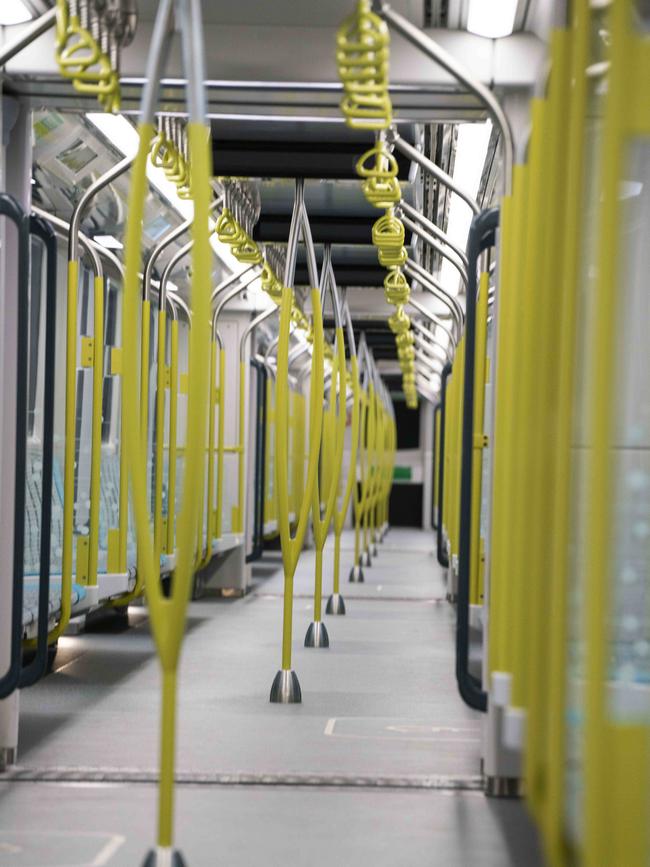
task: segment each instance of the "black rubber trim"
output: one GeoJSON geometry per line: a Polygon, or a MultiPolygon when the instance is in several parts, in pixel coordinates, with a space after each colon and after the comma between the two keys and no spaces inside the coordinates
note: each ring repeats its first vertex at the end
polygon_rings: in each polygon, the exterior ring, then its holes
{"type": "Polygon", "coordinates": [[[54,413],[57,285],[57,243],[54,231],[50,224],[41,218],[30,215],[30,234],[43,242],[46,253],[46,292],[43,409],[43,448],[42,471],[40,558],[37,628],[37,646],[35,658],[22,670],[18,687],[23,688],[33,685],[45,674],[48,666],[48,640],[50,573],[51,522],[52,502],[54,413]]]}
{"type": "Polygon", "coordinates": [[[432,491],[431,514],[432,529],[437,530],[438,526],[437,518],[438,506],[438,501],[437,497],[438,493],[437,486],[438,471],[436,449],[436,440],[437,430],[440,423],[441,404],[437,404],[434,408],[433,413],[433,429],[432,433],[433,437],[432,446],[433,459],[432,462],[432,491]]]}
{"type": "Polygon", "coordinates": [[[469,624],[470,592],[472,477],[474,422],[475,347],[476,324],[477,277],[480,254],[486,249],[495,246],[497,229],[499,224],[499,209],[492,208],[476,215],[472,221],[467,245],[468,269],[465,333],[465,354],[463,400],[459,548],[459,564],[457,606],[456,652],[456,678],[461,697],[468,706],[478,711],[487,712],[488,697],[481,684],[469,671],[469,624]]]}
{"type": "Polygon", "coordinates": [[[443,369],[441,376],[440,430],[440,440],[438,478],[438,506],[437,543],[437,561],[444,568],[449,568],[449,560],[444,547],[443,529],[444,525],[443,504],[444,480],[444,469],[445,453],[444,444],[446,424],[447,390],[448,378],[452,371],[452,366],[447,363],[443,369]]]}
{"type": "Polygon", "coordinates": [[[29,219],[16,199],[7,194],[0,193],[0,215],[14,223],[18,233],[18,282],[16,296],[17,335],[16,348],[16,396],[14,517],[13,540],[13,583],[10,654],[9,667],[0,680],[0,699],[9,696],[19,685],[22,662],[22,623],[24,564],[25,502],[25,480],[27,425],[29,297],[29,219]]]}

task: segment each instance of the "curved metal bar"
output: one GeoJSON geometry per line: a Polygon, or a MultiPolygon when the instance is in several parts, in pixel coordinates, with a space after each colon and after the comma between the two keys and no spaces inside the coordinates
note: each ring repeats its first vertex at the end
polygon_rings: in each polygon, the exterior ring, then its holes
{"type": "MultiPolygon", "coordinates": [[[[247,282],[236,286],[222,296],[214,310],[212,321],[213,335],[216,338],[220,348],[223,348],[221,337],[218,331],[218,320],[224,307],[234,298],[243,291],[257,278],[258,274],[253,274],[247,282]]],[[[212,297],[217,297],[215,292],[212,297]]]]}
{"type": "Polygon", "coordinates": [[[334,317],[335,328],[339,328],[342,324],[341,305],[337,284],[334,278],[331,257],[331,244],[327,243],[324,247],[323,262],[321,273],[321,289],[320,294],[321,306],[324,310],[325,294],[328,290],[332,301],[334,317]]]}
{"type": "Polygon", "coordinates": [[[244,363],[245,357],[245,352],[246,342],[248,338],[257,327],[274,313],[278,312],[279,308],[274,305],[261,313],[249,322],[241,336],[240,341],[240,361],[244,363]]]}
{"type": "Polygon", "coordinates": [[[405,17],[395,11],[386,3],[375,0],[374,9],[404,37],[459,81],[486,106],[500,130],[503,153],[503,189],[505,196],[511,192],[512,170],[514,159],[514,145],[512,132],[506,114],[492,91],[481,82],[474,79],[456,59],[405,17]]]}
{"type": "MultiPolygon", "coordinates": [[[[438,317],[418,301],[412,295],[409,299],[408,304],[416,310],[428,320],[440,328],[448,334],[450,341],[449,345],[454,347],[458,344],[451,330],[443,320],[438,317]]],[[[418,327],[419,323],[415,320],[413,320],[413,324],[418,327]]]]}
{"type": "Polygon", "coordinates": [[[449,358],[448,354],[442,346],[438,343],[424,339],[419,332],[414,334],[416,351],[420,351],[425,354],[430,358],[439,362],[441,366],[440,371],[449,358]],[[438,349],[442,352],[442,356],[433,353],[433,349],[438,349]]]}
{"type": "Polygon", "coordinates": [[[180,261],[192,250],[194,242],[190,240],[174,254],[166,265],[161,277],[159,289],[159,308],[164,309],[166,298],[166,285],[173,271],[180,261]]]}
{"type": "Polygon", "coordinates": [[[431,278],[424,269],[409,259],[404,267],[404,271],[418,283],[426,291],[433,295],[449,309],[455,326],[456,334],[456,343],[460,338],[464,320],[464,312],[457,301],[445,291],[441,288],[439,284],[431,278]]]}
{"type": "Polygon", "coordinates": [[[401,217],[405,214],[420,223],[433,236],[439,239],[440,242],[450,247],[458,256],[466,269],[468,262],[465,250],[450,239],[448,235],[433,222],[402,198],[395,210],[396,216],[401,217]]]}
{"type": "MultiPolygon", "coordinates": [[[[148,300],[150,296],[150,291],[153,280],[154,267],[157,260],[163,251],[172,243],[188,231],[192,227],[193,219],[188,219],[165,235],[151,252],[145,264],[143,279],[143,300],[148,300]]],[[[213,202],[210,209],[212,211],[216,209],[223,201],[223,196],[219,196],[213,202]]]]}
{"type": "Polygon", "coordinates": [[[474,197],[455,182],[453,178],[416,148],[401,137],[395,128],[390,127],[386,132],[386,139],[388,143],[415,162],[427,173],[460,197],[470,208],[475,215],[480,212],[480,208],[474,197]]]}
{"type": "Polygon", "coordinates": [[[74,261],[78,259],[79,242],[78,237],[82,217],[85,209],[95,195],[107,186],[130,168],[134,161],[134,157],[127,157],[111,168],[90,185],[76,204],[71,217],[68,241],[68,261],[74,261]]]}
{"type": "Polygon", "coordinates": [[[408,228],[423,241],[451,263],[457,270],[465,286],[467,286],[468,278],[467,272],[463,264],[428,232],[417,223],[406,216],[402,215],[401,219],[404,225],[408,228]]]}
{"type": "Polygon", "coordinates": [[[27,23],[17,38],[0,49],[0,67],[3,66],[45,32],[55,25],[57,12],[56,7],[50,9],[35,20],[27,23]]]}
{"type": "MultiPolygon", "coordinates": [[[[244,268],[240,272],[231,275],[215,287],[211,294],[211,303],[214,303],[218,296],[232,285],[254,269],[259,266],[252,264],[244,268]]],[[[252,281],[260,275],[256,271],[252,279],[247,282],[246,286],[250,285],[252,281]]]]}
{"type": "Polygon", "coordinates": [[[176,308],[180,308],[184,312],[187,322],[191,327],[192,321],[192,316],[190,308],[182,297],[177,293],[169,291],[168,290],[166,298],[167,302],[173,304],[176,308]]]}
{"type": "MultiPolygon", "coordinates": [[[[78,238],[81,245],[91,260],[93,271],[95,276],[103,276],[103,271],[99,256],[110,253],[99,245],[89,239],[83,232],[79,231],[78,238]]],[[[44,219],[51,223],[57,233],[62,237],[68,237],[70,232],[70,225],[67,221],[55,216],[40,208],[33,206],[32,211],[35,215],[44,219]]],[[[123,274],[123,270],[121,264],[117,258],[111,254],[110,260],[119,263],[120,269],[123,274]]]]}

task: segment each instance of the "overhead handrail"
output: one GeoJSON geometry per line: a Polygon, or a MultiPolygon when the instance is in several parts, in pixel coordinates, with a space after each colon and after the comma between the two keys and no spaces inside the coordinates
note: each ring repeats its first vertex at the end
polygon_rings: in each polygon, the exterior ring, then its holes
{"type": "Polygon", "coordinates": [[[128,457],[139,548],[141,552],[152,627],[163,675],[161,730],[160,776],[157,849],[147,855],[147,867],[183,860],[173,848],[173,806],[175,743],[176,680],[190,590],[198,513],[194,491],[201,480],[201,460],[205,445],[206,415],[204,411],[204,398],[208,382],[209,333],[207,328],[195,327],[190,330],[190,373],[188,385],[188,417],[185,488],[178,526],[178,551],[174,576],[168,598],[163,595],[153,554],[145,478],[141,472],[146,456],[138,423],[138,393],[135,373],[137,362],[137,317],[140,293],[138,276],[140,260],[147,163],[155,131],[154,115],[164,59],[169,55],[173,9],[177,9],[176,23],[180,30],[182,55],[188,81],[188,137],[191,166],[191,195],[194,202],[192,289],[192,310],[195,323],[209,322],[211,254],[208,223],[211,192],[211,175],[209,144],[210,132],[205,120],[205,67],[200,0],[162,0],[158,5],[147,64],[146,82],[143,93],[139,129],[139,145],[133,172],[126,237],[126,269],[123,331],[125,359],[125,405],[128,457]]]}
{"type": "Polygon", "coordinates": [[[292,643],[293,579],[308,522],[312,494],[318,469],[323,410],[323,327],[315,252],[304,201],[304,182],[300,178],[296,182],[293,211],[289,236],[280,314],[280,322],[277,361],[275,423],[276,452],[275,463],[279,525],[283,559],[284,585],[282,667],[275,677],[271,690],[270,701],[276,703],[296,703],[301,701],[301,691],[297,676],[291,667],[292,643]],[[310,390],[309,458],[304,496],[297,520],[295,535],[291,537],[289,511],[288,462],[288,385],[289,367],[288,362],[293,290],[298,241],[301,233],[306,247],[308,270],[312,287],[313,347],[310,390]]]}
{"type": "Polygon", "coordinates": [[[420,264],[409,258],[404,267],[405,272],[415,279],[424,289],[432,294],[439,300],[449,309],[456,326],[457,334],[457,340],[461,333],[465,315],[462,307],[456,298],[452,295],[425,270],[420,264]]]}
{"type": "Polygon", "coordinates": [[[36,19],[26,24],[17,38],[0,48],[0,67],[5,65],[24,49],[44,33],[56,25],[57,12],[56,8],[51,8],[36,19]]]}
{"type": "Polygon", "coordinates": [[[479,213],[480,207],[471,194],[460,186],[453,178],[440,167],[428,158],[419,150],[402,138],[393,126],[386,131],[386,140],[388,144],[393,146],[403,154],[415,162],[429,175],[460,197],[475,214],[479,213]]]}
{"type": "Polygon", "coordinates": [[[45,274],[46,286],[45,333],[43,380],[43,422],[42,437],[39,575],[36,652],[33,660],[21,670],[18,686],[24,688],[33,685],[46,673],[48,662],[48,640],[52,503],[54,431],[57,286],[57,243],[53,227],[42,218],[32,214],[30,218],[30,235],[39,239],[44,246],[46,257],[45,274]]]}
{"type": "Polygon", "coordinates": [[[498,100],[490,89],[471,75],[460,62],[420,29],[382,0],[373,0],[373,10],[407,40],[444,69],[479,99],[482,104],[487,108],[500,131],[503,156],[503,191],[506,196],[511,190],[512,169],[514,162],[514,144],[512,132],[506,115],[498,100]]]}
{"type": "Polygon", "coordinates": [[[487,709],[487,695],[480,682],[469,672],[469,630],[470,580],[472,548],[472,525],[476,523],[476,515],[472,516],[472,493],[475,457],[475,403],[476,311],[478,289],[476,276],[480,257],[483,251],[496,245],[496,233],[499,223],[499,210],[495,208],[483,212],[472,221],[468,241],[469,274],[470,278],[467,294],[463,392],[462,429],[462,461],[461,465],[458,594],[456,641],[456,676],[460,694],[467,705],[484,713],[487,709]]]}
{"type": "Polygon", "coordinates": [[[447,249],[432,235],[423,228],[416,222],[405,215],[402,215],[402,219],[405,226],[410,229],[419,238],[441,255],[449,261],[458,272],[463,284],[467,286],[468,276],[465,267],[461,261],[451,252],[447,249]]]}
{"type": "Polygon", "coordinates": [[[449,247],[458,257],[466,269],[468,264],[465,250],[451,239],[448,234],[441,229],[432,221],[406,201],[405,199],[401,199],[395,210],[402,220],[406,216],[417,222],[432,236],[436,238],[443,244],[449,247]]]}
{"type": "MultiPolygon", "coordinates": [[[[317,474],[312,494],[312,528],[315,551],[315,565],[313,607],[313,619],[308,628],[304,643],[305,647],[322,648],[329,647],[329,638],[326,627],[322,620],[322,580],[323,550],[334,512],[339,487],[343,453],[347,410],[346,405],[346,373],[345,342],[338,289],[332,277],[331,245],[325,243],[321,273],[320,303],[324,310],[326,292],[329,293],[333,309],[336,353],[332,362],[332,374],[329,389],[329,408],[334,424],[334,430],[328,433],[333,437],[331,461],[321,460],[330,464],[328,476],[321,487],[317,474]],[[324,497],[325,509],[321,512],[321,493],[324,497]]],[[[321,448],[326,445],[322,441],[321,448]]]]}
{"type": "Polygon", "coordinates": [[[29,244],[30,222],[19,203],[11,195],[0,193],[0,215],[13,223],[18,235],[17,283],[16,292],[16,402],[14,442],[14,491],[12,591],[10,658],[7,670],[0,678],[0,698],[6,698],[18,687],[21,675],[22,657],[22,636],[24,560],[25,509],[26,444],[27,434],[27,394],[29,323],[29,244]]]}

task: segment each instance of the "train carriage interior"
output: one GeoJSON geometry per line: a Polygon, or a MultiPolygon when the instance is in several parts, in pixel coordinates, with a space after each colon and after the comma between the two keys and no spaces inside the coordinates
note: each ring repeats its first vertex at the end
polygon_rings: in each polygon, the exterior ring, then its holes
{"type": "Polygon", "coordinates": [[[435,867],[650,867],[650,303],[650,5],[647,0],[238,0],[0,0],[0,867],[280,867],[435,867]]]}

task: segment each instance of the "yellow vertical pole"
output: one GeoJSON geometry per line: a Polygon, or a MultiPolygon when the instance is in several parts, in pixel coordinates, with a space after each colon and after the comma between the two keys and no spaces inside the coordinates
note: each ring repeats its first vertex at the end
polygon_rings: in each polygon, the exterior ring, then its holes
{"type": "Polygon", "coordinates": [[[100,495],[101,477],[101,459],[103,392],[104,318],[104,281],[102,276],[95,276],[94,283],[93,370],[92,391],[91,458],[90,501],[88,568],[88,585],[97,586],[98,555],[99,549],[99,523],[101,503],[100,495]]]}
{"type": "Polygon", "coordinates": [[[162,503],[164,472],[164,438],[165,416],[165,389],[166,315],[165,309],[158,310],[157,359],[156,406],[155,470],[154,526],[154,545],[157,563],[159,564],[163,541],[163,526],[162,503]]]}
{"type": "Polygon", "coordinates": [[[219,351],[219,383],[218,406],[218,421],[217,438],[218,442],[217,453],[217,496],[216,519],[216,537],[221,539],[223,530],[223,504],[224,470],[225,430],[225,389],[226,379],[225,374],[226,366],[225,351],[222,347],[219,351]]]}
{"type": "Polygon", "coordinates": [[[178,320],[174,318],[171,322],[170,343],[170,377],[169,381],[170,397],[169,411],[170,415],[169,430],[168,471],[168,503],[166,551],[168,555],[173,555],[175,551],[176,495],[177,429],[178,403],[178,339],[179,333],[178,320]]]}

